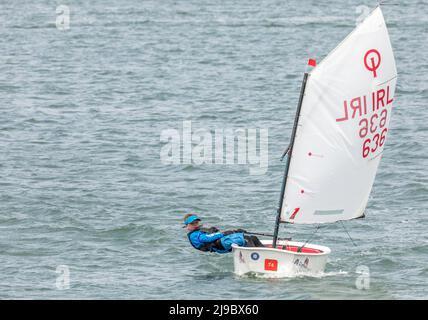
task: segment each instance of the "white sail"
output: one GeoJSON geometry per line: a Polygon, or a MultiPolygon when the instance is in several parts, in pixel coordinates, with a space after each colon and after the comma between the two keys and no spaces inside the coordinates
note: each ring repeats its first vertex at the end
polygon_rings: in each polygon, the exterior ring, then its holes
{"type": "Polygon", "coordinates": [[[379,6],[341,43],[316,67],[309,74],[294,143],[281,213],[281,221],[293,223],[321,223],[352,219],[363,216],[365,210],[388,133],[397,74],[393,53],[384,19],[379,6]]]}

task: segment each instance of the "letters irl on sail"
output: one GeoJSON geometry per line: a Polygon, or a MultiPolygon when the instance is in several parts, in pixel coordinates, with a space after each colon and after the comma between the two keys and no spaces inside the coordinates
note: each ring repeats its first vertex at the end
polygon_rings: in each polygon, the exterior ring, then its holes
{"type": "Polygon", "coordinates": [[[377,111],[382,107],[384,107],[392,104],[393,100],[390,90],[389,84],[385,89],[382,88],[367,95],[359,96],[343,102],[343,117],[335,119],[338,122],[345,121],[356,118],[357,112],[358,110],[358,118],[368,114],[370,109],[373,113],[377,111]]]}

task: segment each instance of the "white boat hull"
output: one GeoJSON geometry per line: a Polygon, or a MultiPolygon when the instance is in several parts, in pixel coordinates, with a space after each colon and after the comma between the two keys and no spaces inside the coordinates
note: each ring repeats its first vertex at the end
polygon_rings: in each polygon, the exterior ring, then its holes
{"type": "Polygon", "coordinates": [[[266,247],[240,247],[236,245],[232,245],[234,260],[234,272],[239,276],[252,273],[274,278],[287,277],[292,277],[298,275],[315,275],[320,274],[324,271],[327,259],[331,251],[328,247],[300,242],[292,241],[277,241],[277,248],[267,247],[272,245],[272,240],[260,240],[266,247]],[[297,252],[297,248],[304,246],[301,252],[297,252]]]}

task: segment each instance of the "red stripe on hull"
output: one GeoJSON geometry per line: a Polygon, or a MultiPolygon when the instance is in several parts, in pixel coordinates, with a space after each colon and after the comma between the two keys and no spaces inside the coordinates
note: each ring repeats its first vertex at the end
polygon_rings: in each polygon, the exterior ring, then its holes
{"type": "MultiPolygon", "coordinates": [[[[297,252],[300,247],[296,246],[286,245],[287,246],[277,245],[277,249],[279,249],[293,252],[297,252]]],[[[303,247],[300,252],[301,253],[322,253],[323,251],[316,249],[309,248],[305,247],[303,247]]],[[[272,248],[272,245],[268,245],[264,246],[267,247],[272,248]]]]}

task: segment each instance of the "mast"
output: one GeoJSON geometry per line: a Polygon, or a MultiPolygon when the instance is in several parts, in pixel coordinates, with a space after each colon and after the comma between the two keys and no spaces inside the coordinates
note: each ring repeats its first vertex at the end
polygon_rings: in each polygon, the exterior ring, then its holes
{"type": "MultiPolygon", "coordinates": [[[[285,152],[284,151],[283,157],[288,154],[284,173],[283,178],[280,196],[275,225],[273,241],[273,248],[276,248],[278,237],[279,228],[284,196],[285,190],[292,154],[299,118],[304,95],[308,76],[308,72],[306,69],[303,79],[301,87],[299,100],[294,122],[292,133],[289,145],[285,152]]],[[[316,61],[312,59],[309,59],[308,66],[316,67],[316,61]]]]}

